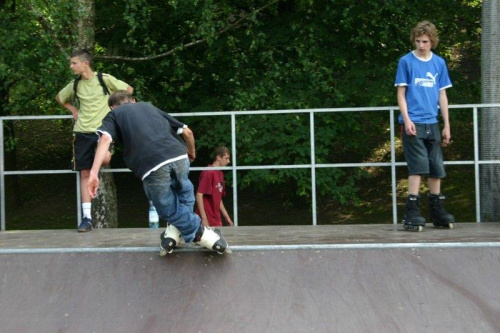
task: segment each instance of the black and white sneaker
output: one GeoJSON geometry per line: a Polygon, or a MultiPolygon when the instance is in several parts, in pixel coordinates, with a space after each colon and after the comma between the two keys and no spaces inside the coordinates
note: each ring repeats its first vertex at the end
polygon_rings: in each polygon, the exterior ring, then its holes
{"type": "Polygon", "coordinates": [[[196,235],[194,242],[208,249],[216,251],[218,254],[222,254],[226,252],[229,253],[231,252],[228,245],[226,241],[222,236],[220,230],[216,229],[218,232],[213,229],[209,227],[201,226],[199,230],[196,235]]]}
{"type": "Polygon", "coordinates": [[[160,250],[160,256],[164,256],[169,253],[172,253],[174,248],[179,244],[182,238],[182,236],[179,230],[174,226],[170,224],[168,224],[165,231],[161,234],[160,239],[161,237],[160,250]]]}

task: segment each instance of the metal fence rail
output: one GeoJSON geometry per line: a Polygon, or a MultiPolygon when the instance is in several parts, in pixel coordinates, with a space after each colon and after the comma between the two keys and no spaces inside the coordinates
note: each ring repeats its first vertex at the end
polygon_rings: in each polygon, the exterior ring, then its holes
{"type": "MultiPolygon", "coordinates": [[[[224,111],[214,112],[171,113],[175,117],[223,116],[231,118],[231,149],[232,165],[228,167],[211,168],[213,169],[228,170],[232,171],[233,181],[233,220],[236,227],[238,223],[238,184],[237,171],[263,169],[269,170],[278,169],[289,169],[306,168],[311,170],[312,225],[317,225],[316,194],[316,169],[323,168],[348,168],[371,167],[391,167],[391,173],[393,223],[397,224],[396,167],[406,165],[406,162],[396,162],[395,140],[396,114],[398,107],[386,107],[333,108],[311,109],[285,110],[224,111]],[[390,150],[391,162],[317,164],[315,153],[315,115],[322,113],[338,113],[341,112],[389,112],[388,122],[390,126],[390,135],[391,141],[390,150]],[[236,127],[236,117],[248,115],[274,115],[277,114],[309,114],[310,122],[310,153],[311,159],[309,164],[285,165],[265,165],[239,166],[236,147],[237,138],[236,127]]],[[[77,172],[70,170],[40,170],[18,171],[5,171],[4,148],[4,121],[29,120],[38,120],[71,119],[71,115],[65,116],[14,116],[0,117],[0,205],[1,231],[6,230],[5,203],[5,176],[18,175],[51,174],[63,174],[72,173],[76,174],[77,190],[77,223],[81,223],[80,198],[80,179],[77,172]]],[[[480,160],[479,149],[478,113],[480,109],[489,108],[499,108],[500,104],[465,104],[461,105],[450,105],[449,109],[472,109],[473,115],[474,160],[446,161],[445,165],[474,165],[476,221],[481,223],[480,208],[480,178],[479,166],[483,164],[500,164],[500,160],[480,160]]],[[[109,169],[105,172],[131,172],[127,169],[109,169]]],[[[210,168],[204,167],[191,167],[192,171],[201,171],[210,168]]]]}

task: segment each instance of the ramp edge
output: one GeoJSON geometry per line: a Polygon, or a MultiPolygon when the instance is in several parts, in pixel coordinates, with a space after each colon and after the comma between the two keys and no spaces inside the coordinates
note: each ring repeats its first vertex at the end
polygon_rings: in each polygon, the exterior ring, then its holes
{"type": "MultiPolygon", "coordinates": [[[[397,249],[420,248],[496,248],[500,247],[500,242],[440,242],[438,243],[382,243],[360,244],[309,244],[287,245],[237,245],[231,246],[231,251],[279,251],[302,250],[344,250],[351,249],[355,250],[370,249],[397,249]]],[[[0,254],[28,254],[81,253],[142,253],[159,252],[159,246],[157,247],[85,247],[63,248],[42,248],[0,249],[0,254]]],[[[184,246],[177,247],[174,252],[212,252],[208,250],[197,246],[184,246]]]]}

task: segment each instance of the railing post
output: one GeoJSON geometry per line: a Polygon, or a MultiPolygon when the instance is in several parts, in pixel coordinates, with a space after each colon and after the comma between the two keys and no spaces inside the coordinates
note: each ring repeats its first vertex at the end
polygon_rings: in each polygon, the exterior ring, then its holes
{"type": "Polygon", "coordinates": [[[231,111],[231,134],[232,158],[233,162],[232,164],[233,186],[233,220],[234,226],[238,226],[238,211],[237,206],[238,208],[237,191],[237,161],[236,138],[236,130],[235,113],[231,111]]]}
{"type": "Polygon", "coordinates": [[[475,196],[476,222],[479,223],[481,222],[481,216],[480,205],[481,207],[480,198],[480,181],[479,176],[480,172],[479,167],[479,142],[478,119],[478,112],[477,107],[473,107],[473,124],[474,146],[474,167],[475,189],[475,196]]]}
{"type": "Polygon", "coordinates": [[[391,153],[391,185],[392,197],[393,219],[393,224],[398,224],[397,209],[397,190],[396,169],[396,161],[395,142],[396,138],[395,135],[395,115],[394,117],[395,110],[390,108],[390,131],[391,153]]]}
{"type": "Polygon", "coordinates": [[[315,136],[314,123],[315,125],[314,111],[309,111],[310,117],[310,136],[311,154],[310,152],[311,158],[311,181],[312,215],[312,224],[317,226],[317,213],[316,192],[316,169],[315,164],[316,166],[315,159],[316,161],[315,154],[315,136]]]}

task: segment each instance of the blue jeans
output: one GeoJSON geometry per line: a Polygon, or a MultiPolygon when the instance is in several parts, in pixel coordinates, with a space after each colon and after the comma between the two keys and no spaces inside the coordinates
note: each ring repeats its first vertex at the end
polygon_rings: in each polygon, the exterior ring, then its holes
{"type": "Polygon", "coordinates": [[[192,242],[196,234],[201,225],[201,218],[193,212],[195,200],[194,193],[194,186],[188,178],[190,164],[188,158],[166,164],[146,177],[143,181],[143,186],[147,196],[153,203],[157,211],[160,218],[164,219],[169,223],[175,226],[181,233],[186,243],[192,242]]]}

